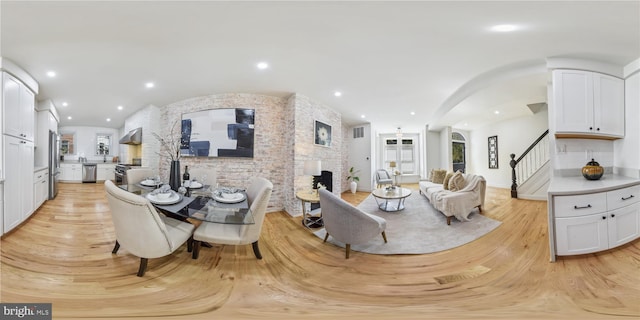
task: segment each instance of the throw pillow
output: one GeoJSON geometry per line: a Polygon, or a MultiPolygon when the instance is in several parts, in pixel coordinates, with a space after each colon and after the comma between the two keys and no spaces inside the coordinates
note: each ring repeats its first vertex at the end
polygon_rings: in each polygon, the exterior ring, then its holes
{"type": "Polygon", "coordinates": [[[447,171],[445,170],[436,170],[434,171],[434,175],[432,181],[432,182],[438,184],[442,184],[446,175],[447,171]]]}
{"type": "Polygon", "coordinates": [[[450,178],[449,183],[449,190],[452,191],[457,191],[462,190],[465,186],[466,183],[463,175],[462,172],[458,171],[450,178]]]}
{"type": "Polygon", "coordinates": [[[444,190],[449,190],[449,182],[451,178],[454,174],[453,172],[447,172],[443,181],[443,186],[444,190]]]}
{"type": "Polygon", "coordinates": [[[431,181],[432,183],[434,174],[435,169],[432,169],[430,172],[428,179],[428,181],[431,181]]]}

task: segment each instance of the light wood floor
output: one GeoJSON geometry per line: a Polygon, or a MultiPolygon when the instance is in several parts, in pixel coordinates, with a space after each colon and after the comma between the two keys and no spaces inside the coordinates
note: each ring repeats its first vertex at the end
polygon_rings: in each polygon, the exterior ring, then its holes
{"type": "MultiPolygon", "coordinates": [[[[117,255],[110,254],[115,240],[108,206],[101,184],[61,184],[59,197],[47,203],[26,223],[17,230],[3,237],[1,244],[1,302],[52,302],[54,318],[104,318],[223,319],[256,318],[301,319],[335,319],[339,318],[394,319],[436,318],[445,319],[482,318],[486,319],[561,318],[579,319],[623,317],[629,319],[640,317],[640,240],[604,253],[561,258],[555,263],[549,263],[546,202],[509,199],[509,190],[488,188],[484,215],[504,222],[496,230],[469,244],[447,251],[424,255],[373,255],[353,251],[349,260],[344,260],[344,249],[323,242],[301,226],[300,218],[292,218],[283,212],[269,213],[265,221],[260,242],[264,260],[256,260],[250,246],[217,246],[201,250],[200,259],[193,261],[184,246],[169,257],[150,259],[145,277],[136,277],[139,260],[122,248],[117,255]]],[[[366,197],[366,193],[344,194],[345,199],[356,203],[366,197]]],[[[393,234],[387,234],[389,241],[393,241],[393,234]]]]}

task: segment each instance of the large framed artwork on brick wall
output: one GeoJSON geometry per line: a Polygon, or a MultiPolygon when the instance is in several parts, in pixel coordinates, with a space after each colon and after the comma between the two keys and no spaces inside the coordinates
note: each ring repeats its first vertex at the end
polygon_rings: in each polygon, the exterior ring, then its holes
{"type": "Polygon", "coordinates": [[[488,165],[489,169],[498,169],[498,137],[496,136],[492,136],[488,138],[488,165]]]}
{"type": "Polygon", "coordinates": [[[233,108],[226,108],[224,109],[212,109],[182,114],[181,139],[181,155],[186,156],[219,157],[245,157],[252,158],[254,151],[254,137],[255,109],[233,108]]]}

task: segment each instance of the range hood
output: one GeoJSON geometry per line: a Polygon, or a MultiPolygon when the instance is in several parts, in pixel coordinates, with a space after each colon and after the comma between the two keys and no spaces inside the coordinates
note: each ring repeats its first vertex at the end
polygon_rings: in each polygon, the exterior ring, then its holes
{"type": "Polygon", "coordinates": [[[141,127],[130,131],[118,141],[121,144],[138,145],[142,143],[142,129],[141,127]]]}

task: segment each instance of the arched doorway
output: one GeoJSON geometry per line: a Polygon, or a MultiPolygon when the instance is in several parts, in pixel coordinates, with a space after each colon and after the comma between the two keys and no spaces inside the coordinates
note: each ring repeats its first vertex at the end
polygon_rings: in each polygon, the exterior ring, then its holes
{"type": "Polygon", "coordinates": [[[452,132],[452,157],[453,171],[455,172],[459,170],[464,173],[466,169],[466,140],[462,134],[458,132],[452,132]]]}

